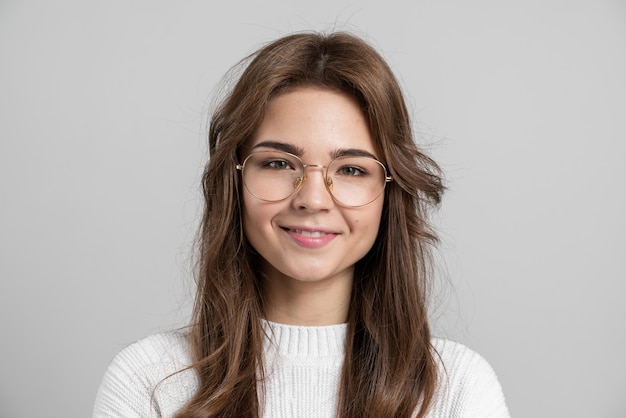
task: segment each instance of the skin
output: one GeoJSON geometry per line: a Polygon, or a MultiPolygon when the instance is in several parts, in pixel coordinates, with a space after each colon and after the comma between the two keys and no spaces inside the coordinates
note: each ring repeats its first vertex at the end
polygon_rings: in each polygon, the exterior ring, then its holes
{"type": "MultiPolygon", "coordinates": [[[[286,200],[275,202],[263,202],[244,190],[243,197],[243,224],[246,237],[263,258],[264,288],[268,320],[281,323],[299,325],[325,325],[346,322],[355,265],[371,248],[377,236],[384,199],[382,195],[372,203],[358,208],[346,208],[337,204],[324,186],[322,170],[318,168],[306,168],[308,179],[296,193],[286,200]]],[[[266,110],[264,120],[243,148],[244,158],[252,151],[289,149],[307,164],[327,165],[337,153],[343,150],[360,150],[380,159],[367,122],[356,101],[344,93],[331,90],[307,87],[295,89],[272,99],[266,110]]]]}

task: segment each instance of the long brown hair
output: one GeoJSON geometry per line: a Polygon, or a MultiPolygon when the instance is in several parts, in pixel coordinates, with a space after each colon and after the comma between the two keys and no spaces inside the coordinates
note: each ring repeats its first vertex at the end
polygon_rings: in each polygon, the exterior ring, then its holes
{"type": "Polygon", "coordinates": [[[357,263],[349,311],[345,359],[338,396],[337,417],[396,417],[425,416],[435,392],[437,375],[427,316],[425,289],[430,275],[430,250],[437,237],[428,223],[428,212],[440,202],[443,187],[438,166],[414,145],[409,117],[399,84],[384,59],[363,40],[347,33],[304,33],[286,36],[267,45],[248,58],[245,70],[211,117],[209,132],[210,158],[202,179],[205,204],[198,240],[197,293],[189,335],[194,369],[199,379],[199,389],[177,417],[258,417],[262,406],[256,392],[263,389],[263,339],[267,338],[262,328],[263,302],[258,276],[258,256],[245,238],[241,223],[241,179],[236,169],[239,148],[261,123],[268,102],[281,93],[300,85],[340,90],[355,98],[361,105],[377,145],[394,180],[386,189],[381,224],[376,242],[366,256],[357,263]]]}

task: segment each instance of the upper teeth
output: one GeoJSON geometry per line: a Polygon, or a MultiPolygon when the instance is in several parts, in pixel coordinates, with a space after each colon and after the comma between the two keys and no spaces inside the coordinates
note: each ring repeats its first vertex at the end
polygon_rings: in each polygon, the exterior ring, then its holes
{"type": "Polygon", "coordinates": [[[327,235],[327,233],[319,231],[307,231],[295,229],[294,232],[299,234],[311,237],[320,237],[326,235],[327,235]]]}

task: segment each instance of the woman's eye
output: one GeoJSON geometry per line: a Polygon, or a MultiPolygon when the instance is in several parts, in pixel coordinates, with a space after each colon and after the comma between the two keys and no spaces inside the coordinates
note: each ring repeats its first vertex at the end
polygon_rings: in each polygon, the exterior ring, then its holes
{"type": "Polygon", "coordinates": [[[283,160],[270,160],[272,161],[268,161],[263,165],[266,167],[271,169],[280,170],[292,169],[292,168],[291,164],[287,161],[283,160]]]}
{"type": "Polygon", "coordinates": [[[344,166],[346,167],[342,167],[338,170],[338,174],[346,176],[363,176],[367,175],[367,172],[363,169],[359,167],[353,166],[344,166]]]}

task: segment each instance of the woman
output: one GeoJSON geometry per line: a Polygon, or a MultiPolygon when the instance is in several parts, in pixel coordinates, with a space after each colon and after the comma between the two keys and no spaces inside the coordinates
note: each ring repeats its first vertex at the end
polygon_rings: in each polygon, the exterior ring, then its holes
{"type": "Polygon", "coordinates": [[[212,117],[209,134],[210,158],[203,177],[205,208],[199,235],[198,290],[190,329],[150,337],[122,350],[109,368],[98,393],[94,416],[258,417],[508,417],[501,389],[491,368],[481,357],[458,344],[431,338],[426,309],[425,290],[430,277],[429,254],[436,237],[429,224],[428,211],[439,203],[443,188],[438,166],[414,145],[408,113],[399,86],[387,64],[370,46],[350,34],[296,34],[279,39],[254,53],[242,75],[212,117]]]}

